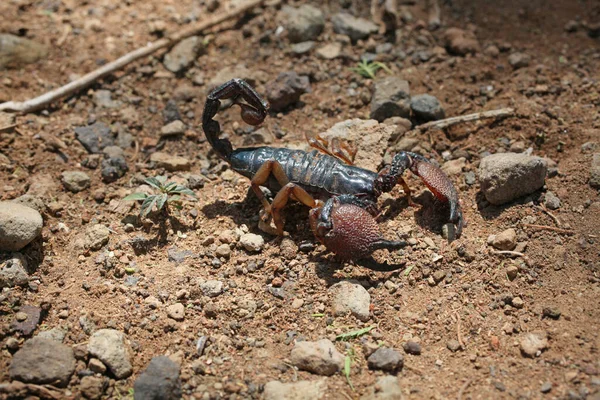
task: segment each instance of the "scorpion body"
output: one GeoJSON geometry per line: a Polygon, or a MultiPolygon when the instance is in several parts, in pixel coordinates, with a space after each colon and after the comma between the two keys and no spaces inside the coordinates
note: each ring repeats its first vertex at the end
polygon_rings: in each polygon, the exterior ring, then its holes
{"type": "MultiPolygon", "coordinates": [[[[377,173],[351,165],[356,151],[351,149],[349,144],[332,141],[332,151],[327,150],[327,141],[317,136],[308,138],[309,144],[317,150],[308,151],[268,147],[255,147],[234,149],[229,141],[220,137],[220,125],[213,118],[218,111],[223,99],[231,99],[233,103],[240,106],[242,119],[248,124],[259,125],[266,118],[269,106],[252,87],[242,80],[234,79],[214,89],[209,93],[203,112],[202,125],[207,139],[217,155],[229,163],[232,169],[251,180],[251,187],[263,205],[262,220],[268,223],[272,218],[279,234],[283,235],[283,222],[280,212],[290,198],[301,202],[310,208],[311,226],[317,237],[324,243],[340,243],[346,238],[354,240],[364,235],[365,240],[360,245],[359,256],[363,256],[373,250],[382,248],[393,249],[401,247],[406,243],[386,240],[373,234],[374,221],[367,221],[366,215],[375,216],[379,214],[377,199],[382,193],[391,191],[397,184],[401,184],[411,205],[410,189],[401,176],[408,168],[421,178],[436,197],[450,204],[450,221],[456,224],[458,237],[462,231],[463,219],[456,190],[446,175],[423,156],[409,152],[400,152],[393,157],[392,163],[377,173]],[[277,193],[271,204],[266,198],[261,189],[261,185],[277,193]],[[331,235],[339,231],[338,240],[331,240],[331,235]],[[346,228],[335,231],[336,217],[339,226],[346,228]]],[[[336,253],[350,255],[352,251],[345,249],[336,253]]]]}

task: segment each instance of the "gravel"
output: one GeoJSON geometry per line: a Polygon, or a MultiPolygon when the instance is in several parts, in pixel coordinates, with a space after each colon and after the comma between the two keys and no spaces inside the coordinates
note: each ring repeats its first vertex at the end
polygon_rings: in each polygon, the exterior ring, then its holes
{"type": "Polygon", "coordinates": [[[166,310],[168,317],[169,317],[177,321],[183,321],[185,317],[185,308],[183,304],[181,303],[177,303],[167,307],[166,310]]]}
{"type": "Polygon", "coordinates": [[[509,64],[515,69],[523,68],[529,66],[530,62],[531,62],[531,58],[528,54],[519,52],[515,52],[510,55],[508,59],[509,64]]]}
{"type": "Polygon", "coordinates": [[[0,288],[28,285],[27,284],[29,280],[28,269],[27,271],[28,265],[26,258],[20,253],[0,253],[0,288]]]}
{"type": "Polygon", "coordinates": [[[97,122],[92,125],[79,127],[75,128],[76,137],[79,141],[89,153],[101,153],[104,148],[115,144],[115,139],[111,132],[110,127],[102,122],[97,122]]]}
{"type": "Polygon", "coordinates": [[[184,134],[186,129],[186,125],[180,120],[175,120],[165,125],[161,128],[160,135],[161,138],[170,137],[176,136],[184,134]]]}
{"type": "Polygon", "coordinates": [[[590,169],[589,185],[596,189],[600,189],[600,153],[594,153],[592,159],[590,169]]]}
{"type": "Polygon", "coordinates": [[[560,200],[553,192],[549,191],[545,194],[544,200],[544,204],[548,209],[553,210],[560,208],[561,204],[560,200]]]}
{"type": "Polygon", "coordinates": [[[39,212],[31,208],[15,202],[10,202],[0,201],[0,251],[16,251],[20,250],[40,235],[43,224],[43,219],[39,212]]]}
{"type": "Polygon", "coordinates": [[[154,164],[156,168],[163,168],[171,172],[182,171],[186,171],[190,169],[191,165],[190,161],[186,158],[180,156],[176,156],[172,155],[162,152],[154,152],[150,157],[150,161],[154,164]]]}
{"type": "Polygon", "coordinates": [[[408,354],[416,355],[420,355],[422,350],[420,344],[413,341],[407,341],[403,346],[404,351],[408,354]]]}
{"type": "Polygon", "coordinates": [[[252,252],[260,252],[264,245],[264,240],[262,236],[255,234],[251,233],[247,233],[240,236],[239,242],[247,251],[252,252]]]}
{"type": "Polygon", "coordinates": [[[509,228],[500,233],[496,235],[491,235],[488,239],[488,243],[492,245],[495,248],[499,250],[512,250],[516,247],[517,243],[517,237],[515,229],[509,228]]]}

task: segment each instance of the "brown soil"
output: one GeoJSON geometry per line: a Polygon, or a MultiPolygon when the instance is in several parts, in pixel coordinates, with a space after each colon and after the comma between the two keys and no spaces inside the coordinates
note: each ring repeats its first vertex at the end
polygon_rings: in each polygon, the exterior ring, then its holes
{"type": "MultiPolygon", "coordinates": [[[[162,111],[178,86],[190,86],[193,73],[203,72],[207,83],[224,67],[244,64],[253,74],[259,94],[283,70],[311,76],[312,91],[294,108],[270,116],[264,124],[269,131],[287,133],[272,145],[284,147],[302,144],[304,131],[321,132],[348,118],[368,118],[369,104],[346,96],[348,86],[355,82],[357,92],[369,94],[373,83],[349,71],[363,52],[384,41],[380,36],[343,49],[349,57],[325,62],[313,55],[296,58],[288,54],[289,42],[274,35],[277,10],[268,7],[246,19],[242,25],[216,33],[190,73],[178,78],[164,69],[158,56],[137,62],[86,91],[37,114],[17,117],[18,131],[0,134],[0,151],[10,159],[12,167],[0,169],[0,196],[4,201],[25,194],[34,177],[47,173],[56,185],[48,197],[63,210],[45,215],[42,254],[33,287],[5,290],[0,311],[3,337],[14,337],[8,328],[20,304],[51,306],[39,330],[60,326],[70,329],[64,342],[75,346],[88,340],[78,321],[83,314],[102,327],[124,330],[134,346],[134,375],[125,381],[112,381],[106,393],[111,399],[125,393],[153,356],[169,353],[181,359],[184,397],[247,398],[249,383],[258,386],[272,380],[317,379],[309,373],[290,369],[287,359],[294,343],[285,343],[288,330],[312,341],[367,326],[378,326],[365,337],[397,349],[410,337],[422,343],[422,356],[406,355],[400,383],[407,398],[584,398],[598,392],[600,312],[599,238],[600,198],[587,183],[591,155],[581,152],[582,143],[600,140],[600,42],[588,36],[584,28],[568,34],[563,27],[569,20],[599,21],[600,9],[594,1],[555,0],[547,1],[470,2],[461,0],[442,7],[444,26],[431,34],[412,23],[404,26],[396,44],[409,55],[404,61],[387,63],[393,72],[411,83],[411,93],[430,93],[442,101],[447,116],[515,106],[518,116],[495,123],[463,124],[447,132],[431,131],[418,137],[436,149],[467,150],[472,156],[465,169],[476,171],[481,152],[503,150],[502,138],[520,142],[558,163],[559,175],[547,180],[545,189],[559,195],[561,207],[550,215],[539,208],[540,193],[501,207],[482,206],[478,185],[465,185],[463,173],[454,177],[468,225],[460,239],[448,245],[437,230],[418,223],[427,217],[428,192],[417,195],[423,210],[409,209],[399,189],[381,226],[384,236],[394,239],[399,231],[417,239],[417,244],[400,253],[377,257],[403,266],[397,271],[379,272],[338,262],[321,246],[307,253],[296,250],[303,241],[316,242],[309,229],[306,208],[296,205],[287,208],[286,239],[281,242],[257,229],[259,202],[249,193],[248,179],[230,174],[205,143],[199,124],[207,87],[193,86],[194,98],[177,103],[189,130],[184,137],[159,143],[163,152],[189,158],[195,175],[208,166],[206,185],[196,191],[198,202],[187,201],[171,221],[155,213],[144,225],[135,221],[138,206],[115,207],[140,184],[139,176],[155,176],[165,171],[149,169],[148,161],[163,123],[162,111]],[[103,184],[99,169],[89,171],[78,164],[88,155],[75,138],[74,128],[93,120],[123,124],[134,136],[138,149],[126,149],[130,172],[115,183],[103,184]],[[328,288],[339,280],[356,279],[370,289],[373,317],[366,324],[349,317],[330,318],[328,288]],[[505,49],[495,58],[485,53],[464,57],[444,56],[414,64],[411,53],[443,45],[443,30],[452,27],[473,28],[483,50],[492,44],[505,49]],[[234,246],[230,257],[214,267],[214,251],[222,232],[244,226],[266,238],[266,246],[258,255],[234,246]],[[525,257],[509,258],[492,253],[486,238],[515,226],[519,242],[527,242],[525,257]],[[92,223],[102,223],[112,230],[109,244],[102,251],[78,253],[72,243],[92,223]],[[518,344],[522,333],[542,330],[549,335],[549,348],[536,358],[522,357],[518,344]],[[61,189],[60,174],[69,170],[85,170],[92,178],[91,188],[75,195],[61,189]],[[125,106],[115,109],[95,108],[92,91],[107,88],[125,106]],[[228,290],[213,300],[202,295],[197,282],[209,279],[221,279],[228,290]],[[202,359],[206,374],[194,374],[195,340],[202,335],[211,337],[202,359]],[[533,58],[529,66],[514,71],[507,61],[512,51],[524,51],[533,58]],[[185,321],[176,322],[166,316],[165,307],[178,301],[186,306],[185,321]],[[52,135],[66,144],[64,161],[40,134],[52,135]],[[189,250],[196,255],[178,264],[168,260],[168,250],[189,250]],[[113,252],[118,264],[108,271],[96,258],[107,249],[113,252]],[[245,318],[239,303],[244,299],[258,302],[255,315],[245,318]],[[535,225],[558,227],[553,215],[570,234],[521,225],[524,219],[535,225]],[[430,286],[428,276],[439,269],[449,273],[443,282],[430,286]],[[134,252],[130,241],[141,236],[149,241],[146,251],[134,252]],[[520,297],[525,304],[521,310],[501,302],[507,295],[520,297]],[[152,311],[143,301],[149,295],[162,299],[163,307],[152,311]],[[463,342],[464,349],[451,353],[445,344],[454,338],[463,342]],[[561,311],[559,320],[542,317],[547,306],[561,311]],[[285,299],[276,298],[267,288],[283,284],[285,299]],[[518,277],[510,282],[505,271],[511,264],[519,267],[518,277]],[[552,382],[552,391],[546,396],[539,391],[543,382],[552,382]],[[216,318],[205,316],[209,302],[216,308],[216,318]],[[107,199],[96,203],[93,192],[103,190],[107,199]],[[131,267],[136,286],[124,285],[131,267]],[[494,96],[481,95],[486,86],[493,86],[494,96]],[[134,221],[135,230],[126,233],[125,222],[134,221]],[[291,307],[294,299],[303,299],[301,307],[291,307]],[[515,332],[505,333],[505,325],[511,324],[515,332]]],[[[204,14],[202,2],[91,2],[6,1],[1,3],[2,31],[26,35],[51,47],[50,56],[41,63],[1,72],[0,100],[24,100],[69,82],[70,74],[83,74],[153,39],[147,23],[153,19],[165,21],[169,33],[181,28],[179,23],[197,7],[204,14]]],[[[351,376],[354,392],[341,374],[326,379],[328,398],[359,398],[382,373],[369,370],[358,339],[349,342],[356,352],[351,376]]],[[[218,114],[224,131],[230,132],[235,146],[242,146],[244,125],[236,108],[218,114]]],[[[0,356],[0,379],[7,382],[11,353],[4,349],[0,356]]],[[[64,397],[79,396],[79,378],[74,375],[64,397]]],[[[338,11],[340,6],[320,4],[327,17],[338,11]]],[[[334,41],[329,21],[320,42],[334,41]]],[[[425,186],[410,176],[409,185],[420,190],[425,186]]],[[[168,174],[173,179],[185,183],[185,173],[168,174]]],[[[425,15],[419,6],[413,6],[414,15],[425,15]]],[[[345,353],[345,344],[338,342],[338,349],[345,353]]]]}

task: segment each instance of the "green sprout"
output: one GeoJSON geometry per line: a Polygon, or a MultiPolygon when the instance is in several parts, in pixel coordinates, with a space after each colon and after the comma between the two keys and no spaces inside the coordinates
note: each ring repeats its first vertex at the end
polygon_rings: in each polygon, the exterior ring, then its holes
{"type": "Polygon", "coordinates": [[[380,69],[382,69],[389,73],[390,69],[384,64],[382,62],[376,61],[370,62],[366,60],[362,60],[362,61],[358,63],[357,67],[351,68],[351,71],[355,72],[365,78],[370,79],[374,79],[377,71],[380,69]]]}
{"type": "Polygon", "coordinates": [[[348,340],[357,338],[367,333],[372,330],[376,326],[370,326],[364,328],[344,333],[340,334],[341,335],[336,336],[336,340],[342,341],[346,341],[348,340]]]}
{"type": "Polygon", "coordinates": [[[130,201],[143,200],[140,210],[140,217],[146,217],[155,206],[157,210],[164,210],[168,214],[168,204],[171,203],[180,201],[182,195],[187,195],[196,198],[196,196],[192,190],[182,185],[180,185],[174,182],[166,182],[166,176],[159,176],[155,177],[149,177],[145,179],[145,182],[154,189],[158,190],[159,194],[148,195],[145,193],[134,193],[129,195],[124,198],[125,201],[130,201]]]}
{"type": "Polygon", "coordinates": [[[351,372],[351,368],[352,362],[355,356],[353,348],[349,348],[345,357],[344,364],[344,375],[346,378],[347,382],[353,392],[355,390],[350,378],[351,372]]]}

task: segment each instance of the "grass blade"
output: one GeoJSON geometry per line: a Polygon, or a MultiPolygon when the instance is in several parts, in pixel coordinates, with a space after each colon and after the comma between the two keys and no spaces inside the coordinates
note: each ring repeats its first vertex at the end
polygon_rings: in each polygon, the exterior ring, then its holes
{"type": "Polygon", "coordinates": [[[357,338],[367,333],[376,327],[374,326],[375,325],[356,330],[340,334],[340,335],[336,336],[336,340],[340,340],[343,341],[352,339],[357,338]]]}
{"type": "Polygon", "coordinates": [[[143,200],[147,198],[148,196],[147,194],[143,193],[132,193],[124,198],[123,200],[126,201],[130,201],[143,200]]]}

